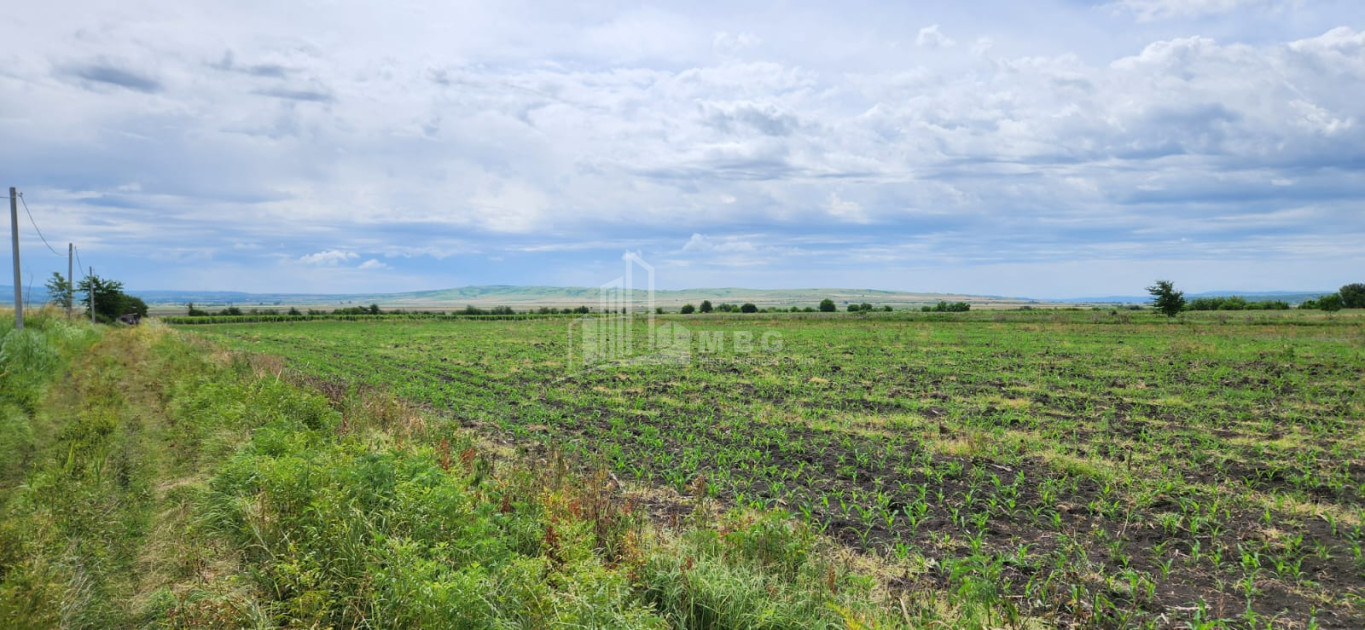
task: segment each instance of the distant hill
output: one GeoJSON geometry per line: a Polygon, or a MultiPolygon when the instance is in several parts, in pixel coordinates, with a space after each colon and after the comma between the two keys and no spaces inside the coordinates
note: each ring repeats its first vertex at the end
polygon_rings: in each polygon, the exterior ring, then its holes
{"type": "MultiPolygon", "coordinates": [[[[413,292],[333,294],[261,293],[222,291],[130,290],[130,294],[139,296],[152,306],[182,306],[190,302],[206,308],[220,308],[231,305],[245,308],[289,306],[325,308],[376,303],[386,308],[403,307],[409,308],[450,309],[471,305],[482,307],[503,305],[521,309],[549,306],[598,306],[602,291],[594,287],[569,287],[489,285],[413,292]]],[[[816,306],[823,299],[832,299],[843,308],[844,304],[865,302],[902,308],[935,303],[940,300],[969,302],[981,306],[1011,306],[1039,302],[1024,299],[944,293],[918,293],[863,289],[748,289],[731,287],[710,289],[656,290],[654,296],[656,305],[673,308],[689,303],[698,304],[703,300],[711,300],[714,304],[752,302],[760,306],[816,306]]],[[[27,300],[33,304],[47,301],[46,291],[34,286],[27,300]]],[[[13,287],[0,286],[0,304],[12,304],[13,287]]],[[[632,297],[643,299],[643,292],[638,289],[632,297]]]]}
{"type": "MultiPolygon", "coordinates": [[[[179,308],[190,302],[205,308],[236,306],[244,308],[291,307],[330,309],[345,306],[376,304],[386,308],[449,310],[471,305],[480,307],[507,306],[522,310],[544,306],[567,307],[582,305],[596,307],[600,302],[601,290],[594,287],[576,287],[485,285],[413,292],[334,294],[256,293],[229,291],[129,290],[130,294],[141,297],[156,310],[179,308]]],[[[821,288],[809,289],[750,289],[729,287],[704,289],[655,290],[655,304],[669,309],[710,299],[714,304],[751,302],[761,307],[780,306],[816,306],[823,298],[833,299],[842,311],[846,304],[864,302],[904,309],[944,301],[968,301],[979,308],[1010,308],[1024,305],[1069,304],[1128,304],[1149,302],[1151,297],[1143,295],[1085,297],[1066,299],[1038,299],[944,293],[926,293],[860,289],[821,288]]],[[[1283,300],[1293,304],[1331,292],[1278,291],[1260,292],[1211,291],[1185,295],[1189,298],[1240,295],[1251,301],[1283,300]]],[[[44,288],[32,287],[26,299],[31,304],[43,304],[49,299],[44,288]]],[[[0,285],[0,304],[13,305],[13,287],[0,285]]]]}
{"type": "MultiPolygon", "coordinates": [[[[1209,291],[1198,293],[1185,293],[1186,298],[1241,296],[1252,302],[1263,301],[1280,300],[1294,304],[1335,292],[1335,290],[1323,291],[1268,291],[1258,292],[1236,291],[1209,291]]],[[[1149,303],[1152,298],[1148,295],[1100,296],[1050,300],[1047,302],[1066,303],[1084,303],[1103,304],[1116,303],[1120,304],[1149,303]]]]}

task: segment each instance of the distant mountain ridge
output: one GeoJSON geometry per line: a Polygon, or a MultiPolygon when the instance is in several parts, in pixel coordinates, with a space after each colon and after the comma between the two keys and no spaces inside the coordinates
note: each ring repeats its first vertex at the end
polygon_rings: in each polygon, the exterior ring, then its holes
{"type": "MultiPolygon", "coordinates": [[[[1185,293],[1186,300],[1204,297],[1218,297],[1239,296],[1245,298],[1249,301],[1260,301],[1281,300],[1294,304],[1335,292],[1335,290],[1324,291],[1209,291],[1197,293],[1185,293]]],[[[1150,302],[1152,298],[1148,295],[1118,295],[1114,296],[1097,296],[1046,300],[1047,302],[1064,303],[1118,303],[1125,304],[1150,302]]]]}
{"type": "MultiPolygon", "coordinates": [[[[191,302],[206,308],[295,306],[325,308],[376,303],[385,307],[448,309],[472,305],[480,307],[502,305],[520,308],[555,306],[598,305],[602,291],[595,287],[522,286],[512,285],[480,285],[410,292],[329,294],[285,293],[256,293],[236,291],[156,290],[128,290],[130,294],[142,297],[149,305],[182,306],[191,302]]],[[[827,297],[840,305],[863,302],[904,307],[941,301],[965,301],[981,305],[1072,304],[1128,304],[1149,302],[1151,297],[1143,295],[1123,295],[1045,299],[950,293],[910,292],[869,289],[816,288],[808,289],[752,289],[724,287],[655,291],[655,301],[658,306],[672,307],[709,300],[716,304],[723,302],[752,302],[760,306],[815,305],[827,297]]],[[[1239,295],[1252,301],[1279,300],[1295,303],[1318,297],[1333,291],[1209,291],[1185,295],[1190,298],[1239,295]]],[[[26,302],[36,304],[48,302],[45,288],[36,286],[27,290],[26,302]]],[[[13,286],[0,285],[0,304],[13,304],[13,286]]]]}

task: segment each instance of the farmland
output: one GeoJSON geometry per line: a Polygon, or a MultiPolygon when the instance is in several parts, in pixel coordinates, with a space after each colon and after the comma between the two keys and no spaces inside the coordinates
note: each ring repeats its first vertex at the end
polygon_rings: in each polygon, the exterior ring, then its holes
{"type": "Polygon", "coordinates": [[[421,412],[382,392],[349,393],[287,380],[270,360],[253,361],[154,324],[116,329],[69,320],[51,310],[29,314],[24,331],[0,315],[0,628],[391,628],[787,628],[910,627],[935,622],[981,627],[1003,617],[979,606],[957,606],[939,592],[891,593],[852,557],[821,543],[810,528],[775,513],[718,509],[708,501],[667,530],[653,524],[621,497],[619,483],[601,468],[580,476],[558,457],[535,467],[440,417],[421,412]]]}
{"type": "Polygon", "coordinates": [[[983,313],[665,317],[706,337],[684,362],[579,369],[568,320],[480,321],[371,320],[209,325],[185,329],[236,350],[283,359],[290,373],[324,388],[391,392],[488,437],[518,445],[529,458],[565,453],[586,469],[602,465],[628,484],[657,491],[650,510],[662,521],[677,520],[687,496],[758,510],[775,510],[893,568],[892,589],[951,592],[1006,612],[1001,617],[1111,626],[1139,625],[1353,627],[1365,625],[1365,354],[1365,322],[1358,314],[1254,313],[1187,315],[1171,322],[1148,313],[1097,311],[1000,311],[983,313]]]}

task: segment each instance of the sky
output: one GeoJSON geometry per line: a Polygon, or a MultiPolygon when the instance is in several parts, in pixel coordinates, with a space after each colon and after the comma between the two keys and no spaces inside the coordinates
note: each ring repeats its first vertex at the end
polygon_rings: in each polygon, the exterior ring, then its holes
{"type": "Polygon", "coordinates": [[[136,288],[328,293],[407,291],[491,284],[599,286],[620,276],[624,252],[635,252],[655,268],[658,288],[862,288],[1036,297],[1140,294],[1157,277],[1186,290],[1325,290],[1365,278],[1365,8],[1359,0],[1059,0],[955,2],[522,2],[172,1],[68,2],[15,3],[0,15],[0,186],[16,186],[55,253],[48,251],[20,207],[24,283],[38,284],[65,265],[66,242],[76,242],[82,263],[136,288]]]}

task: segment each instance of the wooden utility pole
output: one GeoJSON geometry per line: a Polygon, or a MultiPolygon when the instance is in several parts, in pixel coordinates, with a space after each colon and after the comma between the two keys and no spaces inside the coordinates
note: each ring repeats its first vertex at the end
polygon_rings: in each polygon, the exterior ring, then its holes
{"type": "Polygon", "coordinates": [[[91,266],[89,273],[89,298],[90,302],[91,324],[96,323],[95,310],[94,285],[95,286],[93,270],[93,266],[91,266]]]}
{"type": "Polygon", "coordinates": [[[74,252],[74,244],[69,242],[68,257],[68,295],[67,316],[70,320],[73,314],[74,296],[73,256],[74,252]]]}
{"type": "Polygon", "coordinates": [[[15,187],[10,187],[11,224],[12,230],[12,244],[15,299],[15,327],[18,331],[23,329],[23,310],[22,287],[20,267],[20,257],[17,212],[17,191],[15,187]]]}

